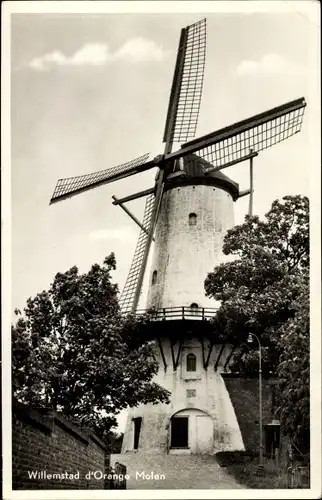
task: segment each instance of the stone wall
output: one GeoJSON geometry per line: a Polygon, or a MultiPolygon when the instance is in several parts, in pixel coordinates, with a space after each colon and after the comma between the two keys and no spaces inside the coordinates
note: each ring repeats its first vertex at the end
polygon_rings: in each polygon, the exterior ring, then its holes
{"type": "MultiPolygon", "coordinates": [[[[161,308],[186,307],[196,304],[200,308],[216,308],[216,301],[205,296],[204,284],[207,274],[212,271],[216,265],[227,260],[222,251],[223,239],[227,230],[234,226],[233,201],[232,195],[224,189],[207,182],[172,187],[164,192],[155,234],[155,241],[147,303],[147,307],[161,308]]],[[[190,433],[190,427],[198,430],[197,421],[201,422],[203,414],[205,425],[209,433],[210,425],[207,416],[211,419],[212,431],[211,452],[237,450],[244,449],[242,438],[228,392],[221,376],[222,366],[214,368],[221,346],[214,346],[207,369],[203,367],[201,339],[203,335],[201,326],[195,339],[189,332],[180,332],[184,342],[182,351],[179,355],[177,370],[173,368],[172,355],[166,321],[160,336],[167,365],[166,370],[160,355],[159,360],[159,371],[154,381],[169,390],[172,396],[170,405],[142,405],[129,411],[121,452],[132,451],[134,444],[134,419],[142,419],[138,450],[147,453],[165,453],[169,451],[171,428],[171,419],[175,414],[184,410],[189,417],[190,454],[195,451],[196,436],[190,433]],[[185,370],[186,356],[190,351],[197,356],[198,372],[188,376],[185,370]]],[[[232,346],[227,346],[221,358],[223,364],[232,346]]],[[[200,438],[209,453],[209,444],[204,436],[200,438]]],[[[178,331],[172,331],[171,336],[173,341],[178,340],[178,331]]],[[[177,330],[184,329],[186,324],[184,320],[177,330]]]]}
{"type": "Polygon", "coordinates": [[[94,434],[83,432],[57,412],[48,412],[41,410],[32,410],[18,403],[14,403],[12,409],[12,489],[103,489],[109,488],[109,481],[104,481],[104,473],[108,474],[109,466],[109,458],[104,445],[94,434]]]}

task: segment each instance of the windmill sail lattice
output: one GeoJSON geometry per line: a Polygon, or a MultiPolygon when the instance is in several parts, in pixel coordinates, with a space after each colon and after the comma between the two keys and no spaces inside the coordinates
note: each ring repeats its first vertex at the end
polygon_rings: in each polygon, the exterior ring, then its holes
{"type": "MultiPolygon", "coordinates": [[[[206,18],[182,29],[177,54],[163,139],[165,145],[163,153],[149,161],[149,154],[145,154],[126,163],[93,173],[58,180],[50,203],[54,203],[87,190],[143,172],[155,167],[159,169],[153,189],[153,194],[149,194],[146,201],[143,223],[128,276],[120,298],[120,305],[123,312],[134,312],[138,304],[152,240],[162,203],[165,183],[170,179],[170,172],[174,172],[180,158],[180,165],[185,166],[185,157],[193,153],[207,162],[200,162],[204,173],[207,177],[212,172],[225,168],[242,161],[250,159],[250,179],[251,189],[246,192],[252,200],[253,193],[252,183],[253,159],[259,152],[287,139],[301,130],[306,103],[304,98],[297,99],[198,138],[194,139],[196,131],[201,101],[204,75],[206,50],[206,18]],[[174,142],[182,144],[177,151],[172,152],[174,142]]],[[[144,196],[147,192],[140,192],[117,201],[119,205],[141,226],[140,222],[124,206],[125,202],[144,196]]],[[[240,191],[236,198],[246,195],[240,191]]]]}
{"type": "Polygon", "coordinates": [[[121,164],[111,168],[79,176],[60,179],[58,181],[51,199],[51,203],[58,201],[92,188],[104,184],[144,171],[152,167],[151,163],[146,163],[149,156],[149,152],[126,163],[121,164]]]}
{"type": "Polygon", "coordinates": [[[150,229],[155,197],[153,193],[146,198],[146,201],[142,225],[148,231],[141,230],[139,236],[135,251],[125,285],[121,294],[119,302],[122,312],[126,313],[131,312],[133,303],[135,296],[139,274],[141,269],[142,263],[146,248],[148,237],[147,233],[150,229]]]}
{"type": "Polygon", "coordinates": [[[223,166],[231,162],[235,162],[248,155],[250,151],[259,152],[287,139],[301,130],[306,103],[304,99],[300,99],[270,110],[269,111],[240,122],[182,145],[182,154],[186,150],[188,154],[193,152],[210,163],[215,167],[223,166]]]}
{"type": "Polygon", "coordinates": [[[204,75],[206,48],[206,19],[204,19],[182,30],[178,51],[169,104],[163,142],[178,142],[185,141],[195,136],[199,113],[202,93],[204,75]]]}
{"type": "MultiPolygon", "coordinates": [[[[169,104],[164,136],[165,148],[165,154],[170,153],[173,141],[183,141],[195,136],[201,99],[205,62],[206,40],[206,20],[204,19],[183,29],[181,33],[169,104]]],[[[148,256],[152,239],[152,234],[157,220],[163,192],[163,176],[164,172],[160,169],[156,189],[156,195],[147,199],[144,218],[149,222],[149,233],[141,231],[126,283],[120,299],[120,305],[123,312],[129,312],[136,309],[140,294],[148,256]]],[[[142,225],[147,228],[145,220],[142,225]]]]}

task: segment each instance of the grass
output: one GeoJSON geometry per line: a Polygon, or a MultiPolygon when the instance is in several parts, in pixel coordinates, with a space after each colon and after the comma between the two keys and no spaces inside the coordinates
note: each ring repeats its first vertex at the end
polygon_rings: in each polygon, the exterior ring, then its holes
{"type": "Polygon", "coordinates": [[[233,475],[239,483],[248,487],[248,488],[261,489],[288,489],[288,484],[287,469],[285,465],[277,466],[274,460],[266,457],[264,457],[262,470],[258,470],[258,455],[251,452],[221,452],[216,454],[216,458],[218,462],[228,473],[233,475]]]}

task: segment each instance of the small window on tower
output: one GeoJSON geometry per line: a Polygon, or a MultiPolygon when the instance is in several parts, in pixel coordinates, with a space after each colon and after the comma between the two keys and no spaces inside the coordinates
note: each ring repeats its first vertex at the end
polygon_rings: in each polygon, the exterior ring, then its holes
{"type": "Polygon", "coordinates": [[[189,224],[190,226],[195,225],[196,225],[197,217],[198,216],[194,213],[190,213],[189,216],[189,224]]]}
{"type": "Polygon", "coordinates": [[[157,280],[157,272],[158,271],[154,270],[152,276],[152,285],[156,284],[157,280]]]}
{"type": "Polygon", "coordinates": [[[196,371],[196,356],[192,353],[191,353],[187,355],[187,371],[196,371]]]}
{"type": "Polygon", "coordinates": [[[198,315],[198,305],[197,303],[192,303],[190,306],[192,316],[193,315],[198,315]]]}

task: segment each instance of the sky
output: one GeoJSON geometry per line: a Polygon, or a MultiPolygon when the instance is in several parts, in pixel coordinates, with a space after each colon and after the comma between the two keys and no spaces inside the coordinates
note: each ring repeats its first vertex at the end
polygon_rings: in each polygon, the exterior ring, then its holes
{"type": "MultiPolygon", "coordinates": [[[[11,16],[11,82],[11,161],[3,166],[11,169],[11,309],[23,309],[27,299],[49,286],[57,272],[64,272],[75,264],[84,273],[96,262],[101,264],[108,253],[115,252],[117,265],[113,278],[121,290],[125,282],[140,229],[119,207],[112,205],[112,195],[122,197],[153,186],[156,169],[90,191],[53,205],[49,204],[57,179],[94,172],[126,162],[146,152],[156,155],[163,152],[162,139],[177,49],[181,28],[207,17],[207,50],[204,86],[197,137],[302,96],[308,102],[301,133],[260,154],[254,161],[254,212],[262,217],[274,200],[290,194],[312,195],[317,179],[320,116],[319,83],[318,11],[316,2],[275,2],[265,2],[249,2],[246,11],[244,2],[191,2],[165,2],[161,12],[150,13],[163,2],[143,2],[142,12],[130,13],[76,13],[78,2],[73,2],[73,13],[30,13],[26,5],[11,16]]],[[[244,189],[249,188],[249,171],[246,162],[224,171],[244,189]]],[[[242,223],[248,208],[248,196],[235,203],[235,223],[242,223]]],[[[137,200],[126,205],[142,220],[144,200],[137,200]]],[[[123,2],[113,2],[115,12],[123,2]]],[[[36,11],[44,10],[39,1],[36,11]]]]}

